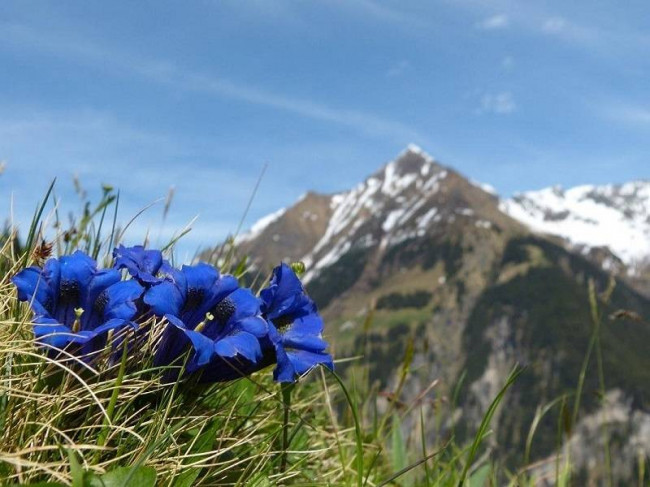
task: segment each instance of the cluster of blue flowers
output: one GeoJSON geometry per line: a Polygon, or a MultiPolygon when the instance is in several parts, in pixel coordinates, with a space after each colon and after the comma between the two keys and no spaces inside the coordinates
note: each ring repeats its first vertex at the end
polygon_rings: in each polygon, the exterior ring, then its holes
{"type": "Polygon", "coordinates": [[[223,275],[214,267],[204,263],[174,269],[158,250],[148,250],[141,246],[129,247],[120,246],[113,251],[114,267],[109,269],[99,269],[91,257],[80,251],[68,256],[49,259],[42,268],[34,266],[23,270],[11,279],[18,291],[18,298],[29,303],[34,313],[33,328],[37,342],[53,351],[64,350],[75,355],[89,357],[105,348],[110,329],[116,332],[130,327],[138,333],[149,333],[140,326],[153,316],[164,318],[165,327],[153,357],[154,366],[177,364],[190,352],[184,364],[185,375],[198,374],[202,382],[214,382],[231,380],[275,364],[274,379],[280,382],[290,382],[320,363],[333,369],[332,357],[326,352],[327,344],[321,337],[323,322],[314,303],[306,293],[300,280],[289,265],[282,264],[274,269],[269,285],[256,296],[249,289],[240,287],[236,278],[230,275],[223,275]],[[123,281],[123,268],[131,276],[123,281]]]}

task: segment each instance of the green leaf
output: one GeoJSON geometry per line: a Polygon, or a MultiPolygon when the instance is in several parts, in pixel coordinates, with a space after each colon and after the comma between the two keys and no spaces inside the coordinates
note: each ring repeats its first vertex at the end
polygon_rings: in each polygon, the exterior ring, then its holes
{"type": "MultiPolygon", "coordinates": [[[[216,420],[213,420],[211,424],[199,435],[188,453],[194,455],[209,452],[213,447],[214,441],[216,437],[218,429],[218,424],[216,420]]],[[[195,485],[195,481],[201,472],[201,467],[196,467],[192,468],[189,468],[181,472],[174,481],[173,487],[191,487],[195,485]]],[[[192,456],[184,462],[186,465],[200,460],[200,457],[192,456]]]]}
{"type": "Polygon", "coordinates": [[[244,256],[239,262],[236,267],[234,271],[232,273],[235,277],[239,279],[241,277],[245,274],[248,266],[248,257],[244,256]]]}
{"type": "Polygon", "coordinates": [[[491,468],[492,467],[488,464],[482,466],[478,469],[470,476],[468,484],[469,484],[469,487],[485,487],[491,468]]]}
{"type": "Polygon", "coordinates": [[[37,231],[43,212],[53,190],[56,181],[55,177],[52,181],[41,204],[37,208],[31,223],[27,238],[24,255],[22,256],[21,265],[20,267],[24,267],[28,260],[32,251],[33,244],[38,232],[37,231]]]}
{"type": "Polygon", "coordinates": [[[100,476],[92,475],[86,477],[86,487],[155,487],[157,475],[155,469],[152,467],[141,466],[136,468],[130,467],[119,467],[100,476]]]}
{"type": "Polygon", "coordinates": [[[407,454],[401,428],[401,422],[398,415],[394,413],[392,420],[391,442],[392,444],[392,466],[394,471],[399,471],[405,468],[407,464],[407,454]]]}
{"type": "Polygon", "coordinates": [[[361,487],[363,483],[364,464],[363,453],[364,455],[363,438],[357,405],[350,394],[342,380],[336,373],[327,369],[332,377],[336,380],[345,396],[347,403],[350,407],[355,427],[356,451],[356,479],[357,487],[361,487]]]}
{"type": "Polygon", "coordinates": [[[72,476],[72,487],[84,487],[84,471],[80,464],[76,454],[73,450],[67,448],[67,453],[69,458],[71,474],[72,476]]]}
{"type": "Polygon", "coordinates": [[[505,384],[490,405],[482,420],[473,442],[469,450],[465,464],[458,482],[458,487],[463,487],[468,473],[483,439],[486,436],[489,425],[496,410],[510,387],[525,370],[516,365],[508,377],[505,384]]]}

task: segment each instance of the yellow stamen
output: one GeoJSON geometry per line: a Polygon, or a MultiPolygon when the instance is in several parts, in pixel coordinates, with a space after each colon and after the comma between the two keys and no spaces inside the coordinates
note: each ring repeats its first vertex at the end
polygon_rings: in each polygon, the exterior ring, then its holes
{"type": "Polygon", "coordinates": [[[80,331],[81,327],[81,320],[80,322],[81,317],[84,312],[84,308],[76,308],[74,309],[75,317],[76,317],[74,321],[72,326],[72,330],[74,333],[78,333],[80,331]]]}
{"type": "Polygon", "coordinates": [[[214,317],[211,312],[207,312],[205,316],[205,319],[198,324],[195,328],[194,331],[198,332],[202,332],[205,327],[209,321],[213,321],[214,317]]]}

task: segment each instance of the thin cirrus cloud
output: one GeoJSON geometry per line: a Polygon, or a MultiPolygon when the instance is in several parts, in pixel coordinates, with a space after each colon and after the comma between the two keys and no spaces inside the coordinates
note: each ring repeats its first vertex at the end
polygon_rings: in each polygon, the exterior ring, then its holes
{"type": "Polygon", "coordinates": [[[498,14],[486,18],[476,24],[477,27],[482,30],[499,30],[507,28],[510,24],[510,19],[508,15],[504,14],[498,14]]]}
{"type": "Polygon", "coordinates": [[[397,141],[412,140],[426,140],[425,136],[405,124],[373,115],[366,112],[350,109],[335,108],[314,101],[289,97],[250,86],[246,86],[224,79],[216,78],[197,73],[191,73],[177,69],[171,69],[166,81],[175,86],[180,86],[187,90],[213,94],[250,103],[269,107],[299,115],[304,117],[345,126],[367,136],[378,137],[390,137],[397,141]]]}
{"type": "Polygon", "coordinates": [[[505,91],[504,92],[494,93],[487,93],[481,96],[480,107],[478,111],[480,113],[490,113],[500,115],[505,115],[513,113],[517,110],[517,105],[511,92],[505,91]]]}
{"type": "Polygon", "coordinates": [[[153,83],[169,85],[190,92],[197,92],[279,110],[307,118],[346,127],[360,134],[371,137],[389,138],[401,143],[414,140],[424,144],[428,142],[427,138],[412,127],[404,123],[361,110],[334,107],[320,102],[285,95],[220,77],[183,68],[171,61],[160,59],[140,59],[122,52],[116,52],[88,42],[54,35],[46,35],[22,25],[8,24],[0,24],[0,30],[8,44],[40,50],[102,69],[107,69],[118,75],[130,74],[145,78],[153,83]]]}
{"type": "Polygon", "coordinates": [[[600,115],[609,120],[618,123],[631,127],[643,129],[650,129],[650,106],[637,104],[626,102],[617,102],[603,105],[598,111],[600,115]]]}
{"type": "MultiPolygon", "coordinates": [[[[27,183],[36,181],[43,185],[57,174],[64,179],[75,174],[93,185],[105,182],[118,185],[134,194],[144,193],[155,199],[163,196],[166,189],[165,182],[176,185],[183,190],[183,200],[196,206],[215,204],[226,199],[243,207],[253,187],[257,174],[240,173],[219,162],[234,159],[244,148],[233,143],[229,150],[224,150],[222,140],[204,136],[158,133],[138,128],[101,111],[87,110],[57,110],[51,111],[31,110],[23,106],[1,105],[0,112],[11,114],[0,121],[0,154],[7,159],[7,175],[21,188],[30,187],[27,183]],[[155,175],[161,160],[184,162],[167,167],[164,175],[155,175]],[[198,176],[189,180],[183,177],[188,173],[198,176]],[[198,160],[207,162],[199,165],[198,160]]],[[[279,180],[273,183],[281,191],[288,191],[291,187],[279,180]]]]}
{"type": "Polygon", "coordinates": [[[501,63],[501,67],[506,71],[510,71],[514,69],[515,65],[515,60],[513,56],[507,55],[502,58],[501,63]]]}
{"type": "Polygon", "coordinates": [[[551,16],[544,19],[540,19],[540,31],[544,34],[556,37],[571,42],[586,45],[594,45],[600,42],[600,39],[607,36],[618,37],[618,35],[605,31],[573,22],[562,16],[551,16]]]}
{"type": "Polygon", "coordinates": [[[561,17],[552,17],[545,20],[542,24],[542,31],[549,33],[558,33],[568,28],[569,24],[565,18],[561,17]]]}
{"type": "Polygon", "coordinates": [[[407,60],[402,60],[394,65],[386,72],[386,76],[390,78],[393,77],[399,77],[405,74],[411,67],[411,63],[407,60]]]}
{"type": "Polygon", "coordinates": [[[592,16],[590,22],[558,14],[566,9],[560,2],[555,8],[552,2],[543,3],[537,2],[522,2],[518,0],[496,0],[489,2],[478,0],[455,0],[445,2],[454,8],[465,10],[475,16],[486,16],[475,24],[477,28],[487,31],[508,28],[529,35],[553,38],[575,48],[584,49],[592,56],[607,57],[617,60],[622,56],[644,55],[650,45],[650,35],[645,31],[612,22],[610,17],[600,18],[592,16]],[[495,14],[495,8],[500,12],[495,14]]]}
{"type": "MultiPolygon", "coordinates": [[[[254,187],[256,174],[241,174],[217,162],[229,154],[217,156],[219,143],[215,141],[153,133],[131,126],[104,113],[90,110],[40,111],[18,106],[0,106],[0,112],[11,114],[0,121],[0,155],[7,158],[6,171],[0,178],[0,214],[11,214],[13,222],[24,229],[29,223],[37,196],[57,177],[56,194],[61,200],[60,215],[76,208],[77,200],[71,181],[73,175],[78,177],[93,199],[97,199],[97,189],[102,182],[112,184],[121,189],[119,222],[125,223],[147,206],[154,204],[130,226],[127,238],[130,243],[142,242],[146,235],[164,242],[172,233],[181,229],[199,213],[201,218],[192,225],[193,231],[183,239],[180,250],[192,254],[199,246],[212,244],[234,230],[254,187]],[[176,185],[177,197],[163,232],[161,228],[161,215],[165,193],[170,184],[176,185]],[[185,162],[181,165],[169,164],[164,175],[156,174],[160,161],[191,161],[199,157],[211,165],[200,165],[185,162]],[[231,214],[222,210],[224,201],[228,201],[231,214]],[[193,178],[184,177],[189,173],[196,174],[193,178]]],[[[292,188],[281,180],[272,182],[276,191],[287,192],[292,188]]]]}
{"type": "Polygon", "coordinates": [[[338,0],[331,3],[338,7],[350,8],[379,20],[395,24],[401,24],[411,26],[415,26],[426,27],[426,22],[420,17],[414,15],[403,9],[394,8],[373,0],[338,0]]]}

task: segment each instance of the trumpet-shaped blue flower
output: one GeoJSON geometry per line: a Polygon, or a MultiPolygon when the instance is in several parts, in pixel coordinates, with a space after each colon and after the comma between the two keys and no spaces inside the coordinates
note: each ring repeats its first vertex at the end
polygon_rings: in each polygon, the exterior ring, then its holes
{"type": "Polygon", "coordinates": [[[167,365],[177,360],[190,345],[194,350],[185,367],[187,374],[201,369],[214,381],[231,379],[238,366],[257,362],[262,356],[259,339],[267,334],[267,324],[260,314],[260,301],[247,289],[240,288],[236,279],[229,275],[222,275],[212,266],[202,263],[195,266],[183,266],[180,271],[172,271],[168,279],[152,287],[146,292],[144,300],[156,315],[165,317],[169,323],[163,335],[155,357],[155,365],[167,365]]]}
{"type": "Polygon", "coordinates": [[[327,344],[322,338],[323,322],[315,304],[306,293],[300,280],[290,267],[284,263],[274,269],[269,286],[261,291],[262,313],[269,323],[269,338],[275,353],[277,365],[274,371],[274,379],[279,382],[291,382],[318,364],[322,364],[333,370],[332,356],[325,352],[327,344]]]}
{"type": "Polygon", "coordinates": [[[152,249],[146,250],[143,246],[139,245],[131,247],[125,247],[121,244],[113,250],[113,256],[115,260],[114,269],[126,269],[131,276],[147,287],[152,284],[161,282],[163,278],[158,276],[159,273],[167,273],[171,271],[171,267],[167,261],[163,259],[161,251],[152,249]]]}
{"type": "Polygon", "coordinates": [[[104,348],[106,339],[104,334],[108,331],[130,325],[136,327],[131,321],[137,311],[136,302],[143,294],[143,288],[135,280],[120,281],[120,271],[113,269],[98,270],[94,260],[83,252],[78,251],[71,255],[49,259],[42,269],[34,266],[24,269],[11,279],[18,291],[19,300],[28,302],[34,312],[34,333],[39,343],[51,347],[62,349],[72,343],[80,345],[79,351],[84,355],[104,348]]]}

